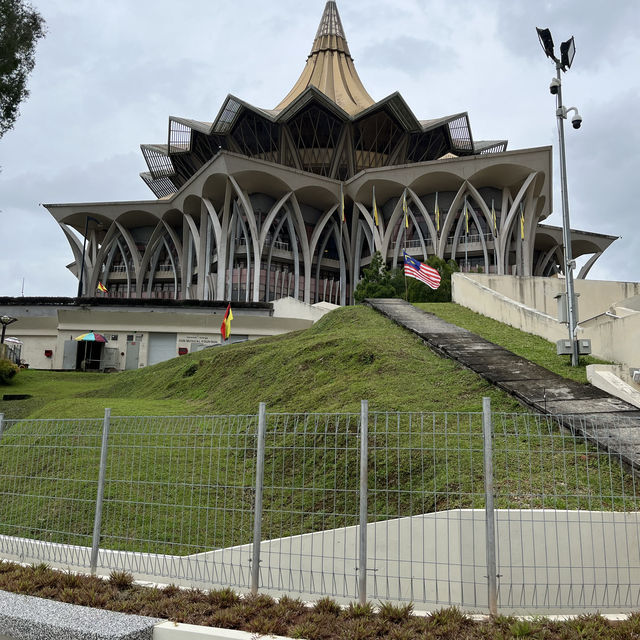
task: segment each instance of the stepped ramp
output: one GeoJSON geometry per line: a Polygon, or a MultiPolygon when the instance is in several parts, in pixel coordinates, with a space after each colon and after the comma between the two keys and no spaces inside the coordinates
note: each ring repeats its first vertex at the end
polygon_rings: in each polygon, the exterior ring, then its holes
{"type": "Polygon", "coordinates": [[[447,322],[400,299],[366,299],[366,304],[386,317],[417,335],[439,355],[452,359],[481,376],[491,383],[514,396],[526,406],[539,413],[552,416],[555,421],[575,433],[585,437],[598,446],[616,455],[640,472],[640,409],[590,385],[568,380],[505,349],[467,330],[447,322]]]}

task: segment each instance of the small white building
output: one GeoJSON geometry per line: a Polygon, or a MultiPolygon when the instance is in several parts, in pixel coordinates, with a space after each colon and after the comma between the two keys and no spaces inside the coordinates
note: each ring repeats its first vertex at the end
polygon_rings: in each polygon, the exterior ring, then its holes
{"type": "MultiPolygon", "coordinates": [[[[23,343],[21,359],[32,368],[55,370],[97,370],[102,371],[135,369],[154,364],[184,354],[224,344],[221,334],[221,326],[228,302],[157,300],[118,300],[102,298],[76,300],[72,298],[0,298],[0,312],[18,319],[12,326],[12,334],[23,343]],[[90,331],[100,333],[107,339],[106,343],[80,342],[75,339],[90,331]]],[[[284,299],[273,303],[258,303],[234,302],[232,306],[233,318],[229,343],[285,333],[309,327],[330,309],[284,299]]]]}

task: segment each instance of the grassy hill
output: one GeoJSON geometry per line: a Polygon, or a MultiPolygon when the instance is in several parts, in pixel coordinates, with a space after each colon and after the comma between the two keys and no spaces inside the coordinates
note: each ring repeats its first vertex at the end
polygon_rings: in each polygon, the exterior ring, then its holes
{"type": "MultiPolygon", "coordinates": [[[[32,400],[2,403],[7,417],[98,418],[110,406],[113,416],[256,414],[259,401],[267,402],[269,412],[359,412],[360,399],[368,399],[371,411],[480,412],[483,396],[491,396],[494,412],[515,413],[523,408],[513,399],[468,370],[431,352],[419,339],[365,306],[339,308],[305,331],[198,352],[139,370],[108,375],[23,371],[11,392],[33,394],[32,400]]],[[[184,553],[250,541],[255,418],[240,420],[186,418],[176,421],[155,419],[130,421],[122,428],[114,427],[103,530],[110,548],[147,549],[149,540],[164,541],[153,550],[184,553]]],[[[35,434],[28,423],[18,423],[4,433],[0,449],[0,534],[42,537],[41,527],[52,541],[88,544],[93,518],[100,421],[43,423],[35,434]],[[34,523],[33,514],[47,514],[34,523]]],[[[382,416],[371,430],[370,455],[371,519],[482,505],[482,437],[479,417],[428,414],[424,424],[416,413],[382,416]]],[[[264,469],[273,486],[266,490],[263,530],[269,538],[356,523],[358,462],[354,423],[327,414],[302,437],[296,430],[307,418],[273,428],[264,469]]],[[[569,459],[555,441],[513,429],[496,441],[496,506],[591,508],[597,495],[597,509],[634,508],[634,478],[584,442],[571,447],[569,459]],[[602,476],[620,500],[602,498],[602,476]]]]}
{"type": "Polygon", "coordinates": [[[107,375],[60,372],[22,371],[10,392],[33,394],[30,401],[3,402],[0,409],[9,417],[93,417],[102,415],[105,407],[111,407],[113,415],[162,415],[216,413],[255,413],[260,400],[266,402],[271,411],[359,411],[360,399],[368,399],[373,410],[480,411],[483,396],[490,396],[497,411],[518,411],[521,407],[516,401],[471,372],[448,360],[440,358],[423,345],[421,340],[367,307],[357,306],[337,309],[307,330],[208,350],[180,357],[143,369],[107,375]]]}

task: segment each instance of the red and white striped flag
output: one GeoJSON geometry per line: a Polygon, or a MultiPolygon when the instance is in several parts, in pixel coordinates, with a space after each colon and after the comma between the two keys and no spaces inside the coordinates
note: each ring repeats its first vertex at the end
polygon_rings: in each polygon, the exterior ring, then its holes
{"type": "Polygon", "coordinates": [[[404,270],[405,276],[414,278],[424,283],[431,288],[435,290],[439,287],[441,280],[441,276],[437,270],[419,261],[405,253],[404,254],[404,270]]]}

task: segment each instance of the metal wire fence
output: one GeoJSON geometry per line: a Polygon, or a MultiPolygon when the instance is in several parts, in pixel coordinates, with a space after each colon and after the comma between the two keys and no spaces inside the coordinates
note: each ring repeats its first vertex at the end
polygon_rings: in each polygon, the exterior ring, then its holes
{"type": "Polygon", "coordinates": [[[640,530],[637,476],[625,463],[614,434],[628,425],[526,414],[492,414],[487,403],[484,413],[424,413],[370,412],[365,401],[359,414],[268,414],[263,404],[256,415],[139,418],[106,416],[100,420],[0,420],[0,556],[102,573],[124,569],[143,579],[207,587],[224,586],[309,597],[328,595],[343,600],[411,601],[426,609],[455,604],[469,610],[546,611],[625,610],[640,605],[640,530]],[[589,441],[590,429],[609,429],[610,448],[599,449],[589,441]]]}

